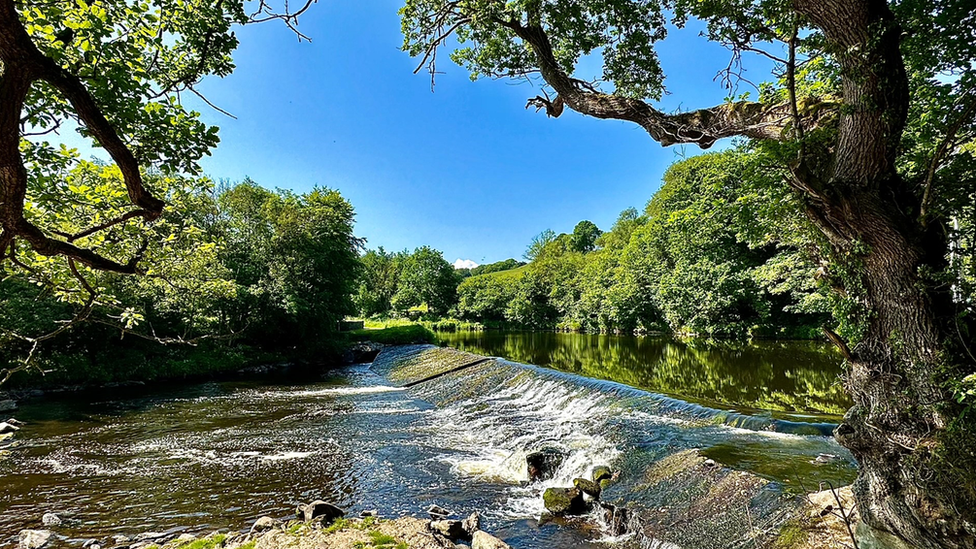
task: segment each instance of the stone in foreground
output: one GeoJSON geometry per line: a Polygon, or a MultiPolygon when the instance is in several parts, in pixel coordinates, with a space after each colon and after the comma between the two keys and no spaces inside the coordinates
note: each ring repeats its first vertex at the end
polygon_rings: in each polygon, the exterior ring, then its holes
{"type": "Polygon", "coordinates": [[[509,545],[497,538],[483,531],[476,531],[473,537],[471,549],[512,549],[509,545]]]}
{"type": "Polygon", "coordinates": [[[464,539],[470,539],[471,536],[465,531],[461,521],[455,520],[435,520],[430,523],[431,530],[443,536],[453,542],[464,539]]]}
{"type": "Polygon", "coordinates": [[[53,537],[53,532],[46,530],[22,530],[19,534],[18,547],[21,549],[40,549],[47,546],[51,541],[53,537]]]}
{"type": "Polygon", "coordinates": [[[549,488],[543,493],[543,498],[546,509],[551,513],[555,515],[570,515],[581,514],[586,511],[586,506],[583,498],[583,494],[579,489],[575,488],[549,488]]]}
{"type": "Polygon", "coordinates": [[[255,521],[250,530],[251,534],[263,533],[274,528],[278,523],[278,521],[271,517],[267,516],[262,516],[255,521]]]}

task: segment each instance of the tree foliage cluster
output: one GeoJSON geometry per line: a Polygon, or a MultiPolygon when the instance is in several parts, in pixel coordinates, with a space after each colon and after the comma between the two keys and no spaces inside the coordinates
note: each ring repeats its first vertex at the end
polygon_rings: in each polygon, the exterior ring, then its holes
{"type": "Polygon", "coordinates": [[[490,324],[506,322],[525,327],[624,332],[657,330],[729,336],[764,335],[798,336],[815,334],[827,320],[835,299],[814,280],[818,260],[806,243],[810,230],[787,192],[776,193],[763,183],[769,176],[757,152],[742,149],[691,158],[673,165],[664,176],[664,184],[648,204],[643,214],[632,208],[622,212],[611,230],[602,234],[589,220],[579,223],[572,234],[543,233],[531,242],[526,255],[534,261],[518,270],[468,278],[458,287],[458,317],[490,324]],[[581,232],[589,235],[579,246],[581,232]]]}
{"type": "MultiPolygon", "coordinates": [[[[13,268],[6,268],[0,289],[5,297],[0,303],[0,366],[11,372],[28,364],[38,367],[23,374],[25,382],[40,369],[49,369],[48,382],[83,381],[87,382],[193,374],[241,365],[253,358],[284,355],[296,358],[326,356],[337,351],[337,322],[354,311],[352,295],[358,275],[361,240],[353,235],[354,208],[336,191],[322,188],[302,194],[264,189],[248,179],[237,185],[215,187],[209,180],[148,174],[145,179],[164,191],[173,213],[143,228],[141,253],[152,260],[153,268],[137,278],[75,265],[72,270],[56,268],[61,263],[38,254],[20,253],[13,268]],[[64,332],[35,348],[36,341],[65,327],[64,332]]],[[[66,174],[65,183],[89,198],[85,203],[71,203],[44,213],[68,234],[97,221],[115,203],[124,201],[116,168],[82,161],[66,174]]],[[[132,224],[101,232],[92,246],[106,249],[128,243],[125,232],[137,227],[132,224]]]]}
{"type": "Polygon", "coordinates": [[[445,260],[442,253],[428,246],[422,246],[411,252],[387,252],[381,247],[376,250],[369,250],[361,258],[363,272],[356,290],[354,300],[359,313],[365,317],[398,315],[405,316],[411,309],[437,316],[444,316],[455,303],[457,286],[463,275],[445,260]]]}

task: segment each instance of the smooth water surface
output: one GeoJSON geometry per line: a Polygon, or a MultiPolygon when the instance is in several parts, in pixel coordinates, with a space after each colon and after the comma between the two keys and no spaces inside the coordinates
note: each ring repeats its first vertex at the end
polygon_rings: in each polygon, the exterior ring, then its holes
{"type": "Polygon", "coordinates": [[[487,332],[439,333],[441,340],[453,347],[477,354],[501,357],[512,361],[543,366],[592,378],[608,380],[690,401],[723,408],[809,414],[818,419],[837,421],[851,404],[841,386],[842,357],[831,344],[814,341],[732,341],[540,332],[487,332]]]}

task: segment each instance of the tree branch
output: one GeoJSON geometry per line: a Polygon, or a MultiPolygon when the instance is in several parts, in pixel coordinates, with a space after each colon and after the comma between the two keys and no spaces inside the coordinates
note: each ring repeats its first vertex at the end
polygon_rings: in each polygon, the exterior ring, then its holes
{"type": "Polygon", "coordinates": [[[519,21],[498,19],[498,23],[510,29],[531,47],[536,55],[542,77],[558,94],[554,100],[538,97],[529,101],[529,106],[545,107],[549,116],[557,117],[562,113],[561,104],[582,114],[599,118],[631,121],[641,126],[653,139],[666,146],[682,143],[695,143],[705,150],[722,138],[736,136],[781,140],[788,137],[782,134],[792,116],[788,104],[770,106],[745,101],[733,102],[685,113],[665,114],[642,100],[599,92],[591,88],[582,87],[559,66],[547,35],[540,25],[522,25],[519,21]]]}

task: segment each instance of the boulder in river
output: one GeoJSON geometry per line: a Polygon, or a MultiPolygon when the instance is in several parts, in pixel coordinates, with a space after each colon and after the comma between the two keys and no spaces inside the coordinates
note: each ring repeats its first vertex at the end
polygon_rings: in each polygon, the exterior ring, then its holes
{"type": "Polygon", "coordinates": [[[501,540],[483,531],[478,530],[474,535],[472,541],[472,549],[511,549],[510,546],[501,540]]]}
{"type": "Polygon", "coordinates": [[[51,542],[54,537],[53,531],[45,530],[23,530],[19,533],[18,544],[19,549],[40,549],[47,546],[51,542]]]}
{"type": "Polygon", "coordinates": [[[304,522],[308,522],[314,520],[320,520],[324,523],[330,523],[339,518],[343,517],[345,513],[342,509],[330,503],[320,500],[316,500],[306,505],[298,507],[297,512],[298,518],[304,522]]]}
{"type": "Polygon", "coordinates": [[[0,434],[12,433],[20,430],[20,428],[7,422],[0,422],[0,434]]]}
{"type": "Polygon", "coordinates": [[[585,494],[595,499],[599,499],[601,492],[601,486],[596,482],[583,478],[576,478],[572,481],[575,487],[585,494]]]}
{"type": "Polygon", "coordinates": [[[607,466],[602,465],[594,467],[591,477],[593,481],[599,483],[603,480],[609,480],[613,478],[612,470],[607,466]]]}
{"type": "Polygon", "coordinates": [[[564,461],[566,456],[562,451],[554,448],[548,448],[528,454],[526,458],[528,475],[530,480],[545,480],[553,478],[555,473],[564,461]]]}
{"type": "Polygon", "coordinates": [[[42,517],[42,523],[44,526],[53,527],[60,526],[63,522],[61,518],[57,514],[53,513],[45,513],[42,517]]]}
{"type": "Polygon", "coordinates": [[[575,488],[549,488],[543,493],[543,498],[546,509],[554,515],[570,515],[581,514],[586,511],[586,505],[583,498],[583,493],[579,489],[575,488]]]}
{"type": "Polygon", "coordinates": [[[435,504],[430,505],[427,510],[427,511],[430,516],[433,520],[441,520],[451,515],[452,513],[451,511],[445,508],[439,506],[435,504]]]}

